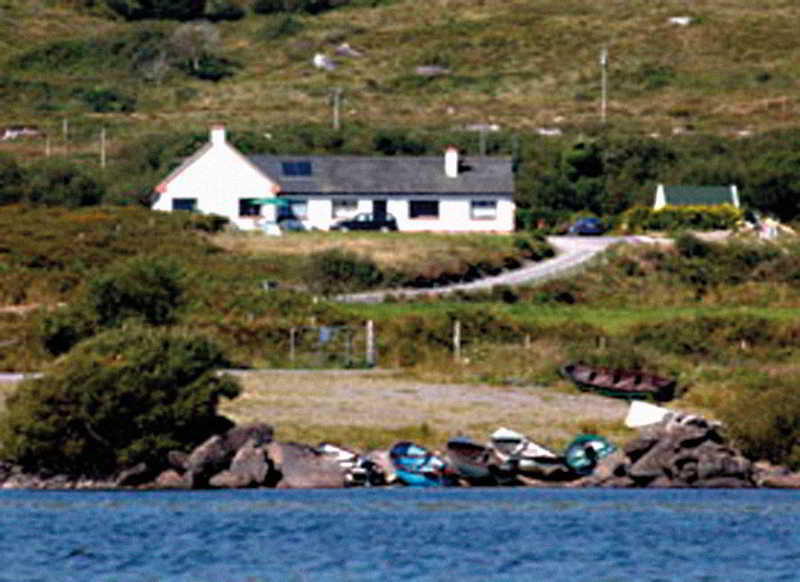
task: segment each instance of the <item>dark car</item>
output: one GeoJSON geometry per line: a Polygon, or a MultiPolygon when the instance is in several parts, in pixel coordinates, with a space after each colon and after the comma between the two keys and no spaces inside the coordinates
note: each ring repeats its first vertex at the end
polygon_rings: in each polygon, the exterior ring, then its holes
{"type": "Polygon", "coordinates": [[[380,231],[385,232],[398,230],[396,219],[390,214],[383,214],[361,213],[351,218],[338,221],[331,226],[331,230],[345,232],[353,230],[357,230],[380,231]]]}
{"type": "Polygon", "coordinates": [[[589,217],[580,219],[568,229],[568,234],[587,235],[601,235],[605,233],[606,229],[602,222],[597,218],[589,217]]]}

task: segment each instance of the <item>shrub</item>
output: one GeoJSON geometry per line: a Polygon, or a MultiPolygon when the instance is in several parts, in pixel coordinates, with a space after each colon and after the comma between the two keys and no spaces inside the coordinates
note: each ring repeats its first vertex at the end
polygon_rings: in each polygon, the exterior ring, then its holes
{"type": "Polygon", "coordinates": [[[317,252],[310,255],[305,275],[305,281],[310,289],[325,294],[332,294],[365,289],[377,286],[381,282],[383,277],[381,271],[371,259],[359,256],[355,253],[336,249],[317,252]]]}
{"type": "Polygon", "coordinates": [[[350,0],[255,0],[252,6],[252,10],[256,13],[261,14],[268,14],[286,12],[306,12],[312,14],[318,13],[338,7],[338,6],[348,4],[350,0]]]}
{"type": "Polygon", "coordinates": [[[183,20],[190,20],[202,16],[205,10],[206,0],[106,0],[106,4],[113,10],[128,20],[159,18],[183,20]]]}
{"type": "Polygon", "coordinates": [[[134,111],[136,104],[136,98],[121,93],[114,89],[106,88],[85,89],[80,89],[75,92],[78,97],[88,105],[91,111],[99,113],[119,112],[126,113],[134,111]]]}
{"type": "Polygon", "coordinates": [[[781,377],[763,374],[757,374],[737,378],[738,387],[731,397],[725,401],[720,410],[721,417],[736,442],[746,457],[756,460],[764,459],[777,464],[785,464],[795,470],[800,469],[800,394],[796,388],[800,379],[796,374],[781,377]]]}
{"type": "Polygon", "coordinates": [[[114,327],[129,318],[137,318],[151,325],[164,325],[173,322],[183,294],[181,269],[174,261],[144,256],[131,259],[112,266],[106,271],[89,282],[88,302],[97,319],[99,325],[103,327],[114,327]]]}
{"type": "Polygon", "coordinates": [[[245,15],[245,11],[237,4],[229,0],[207,0],[206,13],[206,17],[212,21],[223,21],[221,20],[233,21],[242,19],[245,15]]]}
{"type": "Polygon", "coordinates": [[[69,162],[61,160],[47,160],[37,164],[30,169],[28,182],[25,194],[27,201],[48,206],[63,206],[72,208],[94,205],[100,203],[104,195],[105,190],[101,183],[85,173],[76,166],[69,162]]]}
{"type": "Polygon", "coordinates": [[[230,427],[232,423],[217,415],[216,408],[221,397],[234,398],[240,393],[237,383],[229,377],[216,375],[215,370],[227,363],[215,346],[202,337],[168,332],[164,330],[136,327],[126,330],[115,330],[98,336],[80,345],[41,378],[25,382],[7,401],[7,409],[0,419],[0,456],[30,470],[65,473],[71,475],[105,476],[143,461],[155,468],[164,467],[166,454],[169,450],[189,450],[212,435],[230,427]]]}
{"type": "Polygon", "coordinates": [[[633,232],[646,230],[665,231],[672,231],[689,229],[696,230],[707,230],[732,229],[742,220],[743,211],[731,205],[721,205],[719,206],[695,206],[667,207],[657,210],[639,206],[633,207],[624,212],[620,222],[625,225],[626,230],[633,232]]]}
{"type": "Polygon", "coordinates": [[[0,205],[12,204],[21,200],[23,187],[24,175],[22,170],[12,156],[5,154],[0,154],[0,205]]]}

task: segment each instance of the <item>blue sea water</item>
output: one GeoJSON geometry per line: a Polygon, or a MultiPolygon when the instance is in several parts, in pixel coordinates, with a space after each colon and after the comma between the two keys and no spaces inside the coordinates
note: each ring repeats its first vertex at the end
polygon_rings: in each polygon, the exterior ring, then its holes
{"type": "Polygon", "coordinates": [[[197,492],[64,492],[0,491],[0,581],[206,582],[404,581],[689,582],[800,581],[800,492],[764,490],[627,490],[441,489],[377,489],[290,491],[265,490],[197,492]]]}

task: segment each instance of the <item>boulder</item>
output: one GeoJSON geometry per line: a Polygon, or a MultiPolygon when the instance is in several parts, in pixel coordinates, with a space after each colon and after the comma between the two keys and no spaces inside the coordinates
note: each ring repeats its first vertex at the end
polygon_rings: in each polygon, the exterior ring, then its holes
{"type": "Polygon", "coordinates": [[[265,423],[254,423],[246,425],[236,426],[225,433],[224,438],[226,447],[230,450],[237,451],[249,441],[253,442],[254,446],[261,446],[272,442],[274,434],[274,430],[272,426],[265,423]]]}
{"type": "Polygon", "coordinates": [[[183,464],[188,475],[193,488],[200,488],[207,487],[212,476],[229,469],[230,465],[238,450],[248,442],[252,442],[254,446],[260,446],[272,442],[273,429],[270,425],[259,423],[234,427],[222,435],[216,435],[211,437],[191,452],[183,464]]]}
{"type": "Polygon", "coordinates": [[[255,444],[255,440],[249,440],[238,450],[231,463],[230,468],[212,477],[209,482],[212,487],[221,488],[235,488],[256,487],[262,485],[266,482],[270,469],[263,449],[255,444]]]}
{"type": "Polygon", "coordinates": [[[163,489],[187,489],[191,488],[191,483],[184,475],[173,469],[168,469],[159,474],[154,483],[155,487],[163,489]]]}
{"type": "Polygon", "coordinates": [[[264,448],[275,471],[275,483],[277,488],[286,489],[332,488],[343,488],[346,484],[346,476],[340,465],[310,446],[293,442],[282,443],[273,441],[264,448]]]}
{"type": "Polygon", "coordinates": [[[134,466],[121,472],[117,477],[114,483],[115,487],[136,487],[152,481],[157,474],[145,463],[141,462],[134,466]]]}
{"type": "Polygon", "coordinates": [[[167,461],[170,467],[180,472],[186,471],[189,454],[182,451],[173,450],[168,452],[167,457],[167,461]]]}
{"type": "Polygon", "coordinates": [[[762,477],[759,482],[759,486],[770,488],[795,489],[800,489],[800,472],[793,473],[775,473],[763,476],[762,477]]]}
{"type": "Polygon", "coordinates": [[[208,486],[208,480],[214,475],[228,468],[233,454],[225,445],[225,441],[222,436],[216,435],[211,437],[192,451],[187,459],[185,464],[187,476],[192,488],[202,488],[208,486]]]}
{"type": "Polygon", "coordinates": [[[752,464],[736,450],[726,444],[716,425],[696,415],[678,420],[670,419],[644,429],[638,438],[625,445],[623,449],[629,463],[625,471],[636,487],[753,487],[752,464]]]}

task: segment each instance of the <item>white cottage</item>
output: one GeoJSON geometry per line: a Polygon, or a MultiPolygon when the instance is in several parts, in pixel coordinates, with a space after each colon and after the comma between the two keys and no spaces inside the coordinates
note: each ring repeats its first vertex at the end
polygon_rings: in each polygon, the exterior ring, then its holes
{"type": "Polygon", "coordinates": [[[307,228],[327,230],[338,220],[363,212],[394,215],[400,231],[479,232],[511,232],[514,228],[513,175],[511,159],[482,157],[463,159],[456,148],[449,148],[444,156],[409,157],[399,156],[370,157],[356,156],[258,155],[246,157],[228,143],[223,126],[213,126],[209,143],[185,161],[155,188],[157,196],[151,208],[164,211],[189,210],[226,216],[240,228],[250,230],[283,218],[296,218],[307,228]]]}

